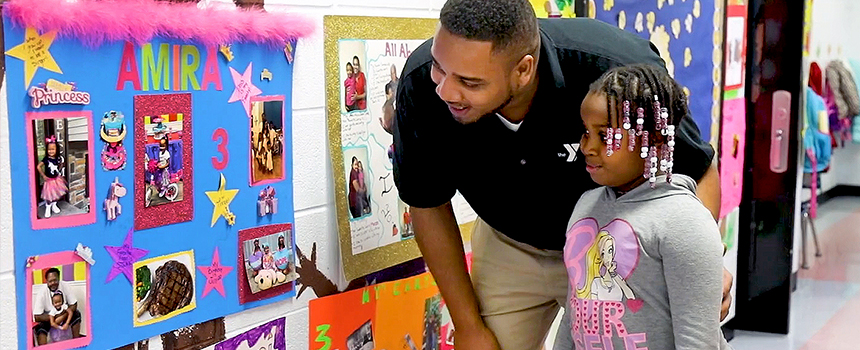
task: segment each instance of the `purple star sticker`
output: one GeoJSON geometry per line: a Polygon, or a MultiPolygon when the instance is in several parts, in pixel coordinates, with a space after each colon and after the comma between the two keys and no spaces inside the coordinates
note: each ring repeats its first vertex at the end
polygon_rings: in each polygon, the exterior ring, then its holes
{"type": "Polygon", "coordinates": [[[121,246],[105,246],[105,248],[114,261],[105,283],[112,281],[115,277],[121,273],[125,275],[130,282],[133,283],[132,267],[134,263],[147,254],[148,250],[136,248],[132,246],[132,240],[133,230],[130,228],[121,246]]]}

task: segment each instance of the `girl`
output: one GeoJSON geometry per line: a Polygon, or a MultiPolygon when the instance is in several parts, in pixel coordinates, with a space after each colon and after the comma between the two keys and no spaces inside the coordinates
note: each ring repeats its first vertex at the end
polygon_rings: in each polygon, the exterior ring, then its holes
{"type": "Polygon", "coordinates": [[[348,62],[346,65],[346,69],[347,77],[344,81],[345,101],[345,105],[347,112],[352,111],[356,109],[354,98],[356,91],[355,85],[356,83],[354,74],[354,70],[352,64],[348,62]]]}
{"type": "Polygon", "coordinates": [[[263,247],[264,252],[262,260],[262,263],[263,269],[275,270],[275,261],[274,257],[271,252],[270,248],[268,244],[264,244],[263,247]]]}
{"type": "Polygon", "coordinates": [[[52,295],[52,303],[55,308],[48,313],[51,318],[51,324],[52,326],[49,332],[49,338],[51,343],[55,343],[71,339],[73,338],[72,331],[69,325],[72,315],[69,311],[64,299],[63,293],[58,290],[52,295]]]}
{"type": "Polygon", "coordinates": [[[361,161],[358,161],[358,172],[359,194],[359,200],[361,204],[361,208],[362,214],[369,214],[370,212],[369,195],[367,191],[367,186],[366,186],[364,169],[361,161]]]}
{"type": "Polygon", "coordinates": [[[46,139],[46,156],[37,164],[37,169],[43,181],[41,197],[45,202],[45,209],[44,218],[50,218],[52,214],[59,214],[61,211],[57,205],[57,201],[69,191],[64,177],[60,176],[60,171],[64,166],[61,155],[59,154],[57,140],[55,135],[52,135],[46,139]]]}
{"type": "Polygon", "coordinates": [[[160,175],[160,196],[164,196],[170,183],[170,173],[169,171],[171,155],[168,149],[169,142],[167,135],[159,140],[159,145],[158,160],[157,169],[160,175]]]}
{"type": "Polygon", "coordinates": [[[587,349],[600,342],[602,348],[628,349],[633,348],[668,349],[730,349],[722,335],[719,324],[722,274],[722,247],[717,226],[710,213],[695,196],[696,182],[688,176],[672,173],[674,165],[675,128],[683,118],[689,118],[686,96],[679,85],[660,67],[648,65],[633,65],[611,69],[592,85],[581,106],[581,114],[585,130],[580,144],[587,170],[595,182],[604,186],[587,192],[579,199],[570,221],[564,252],[564,260],[569,273],[569,295],[565,317],[569,323],[559,333],[556,349],[587,349]]]}

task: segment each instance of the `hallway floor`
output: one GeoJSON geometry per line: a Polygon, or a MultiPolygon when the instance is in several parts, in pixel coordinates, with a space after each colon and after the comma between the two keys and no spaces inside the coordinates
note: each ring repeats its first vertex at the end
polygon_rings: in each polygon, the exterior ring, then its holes
{"type": "Polygon", "coordinates": [[[823,257],[814,258],[814,247],[810,236],[808,249],[811,268],[807,270],[801,269],[798,273],[798,284],[796,292],[792,294],[791,309],[790,331],[788,335],[777,335],[753,332],[737,331],[730,344],[737,350],[853,350],[860,349],[860,343],[857,339],[860,322],[860,197],[837,197],[819,207],[818,217],[815,222],[823,257]]]}

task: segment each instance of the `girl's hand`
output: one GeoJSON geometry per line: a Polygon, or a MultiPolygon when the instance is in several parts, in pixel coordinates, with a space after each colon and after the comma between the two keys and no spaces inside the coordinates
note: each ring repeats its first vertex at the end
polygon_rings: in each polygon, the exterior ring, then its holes
{"type": "Polygon", "coordinates": [[[52,328],[60,328],[60,326],[56,323],[55,318],[56,317],[50,317],[50,324],[52,328]]]}

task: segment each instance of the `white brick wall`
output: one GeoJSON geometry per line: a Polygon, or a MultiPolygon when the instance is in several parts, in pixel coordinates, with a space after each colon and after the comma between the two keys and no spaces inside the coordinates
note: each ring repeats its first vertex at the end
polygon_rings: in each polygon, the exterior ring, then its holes
{"type": "MultiPolygon", "coordinates": [[[[323,62],[322,19],[324,15],[341,15],[436,18],[444,0],[369,0],[357,1],[335,0],[266,0],[266,10],[271,11],[288,11],[308,14],[317,20],[319,29],[314,36],[299,41],[295,60],[292,103],[293,107],[294,190],[295,222],[297,245],[309,253],[312,242],[317,242],[317,262],[323,273],[336,280],[340,278],[335,219],[331,164],[328,160],[323,62]]],[[[0,349],[16,349],[18,332],[16,316],[14,270],[18,264],[12,262],[12,237],[9,162],[8,123],[5,105],[5,82],[0,97],[3,101],[0,107],[0,316],[0,349]]],[[[287,315],[287,345],[290,350],[308,349],[308,318],[307,301],[315,295],[308,289],[300,300],[286,301],[228,316],[225,320],[227,335],[229,337],[270,319],[287,315]]],[[[150,342],[150,349],[161,349],[161,338],[155,337],[150,342]]],[[[226,0],[202,0],[207,3],[231,2],[226,0]]]]}

